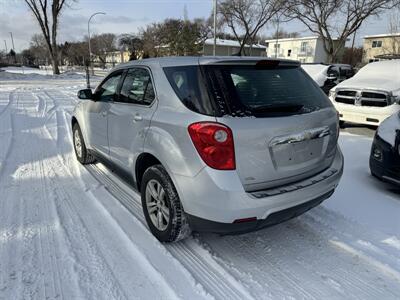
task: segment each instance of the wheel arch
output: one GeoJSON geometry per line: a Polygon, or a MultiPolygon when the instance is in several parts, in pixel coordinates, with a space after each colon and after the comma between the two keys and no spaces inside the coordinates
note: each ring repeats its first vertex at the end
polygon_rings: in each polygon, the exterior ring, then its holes
{"type": "Polygon", "coordinates": [[[79,125],[78,121],[75,116],[72,116],[71,121],[71,128],[73,128],[75,124],[78,124],[79,125]]]}
{"type": "Polygon", "coordinates": [[[164,166],[160,161],[160,160],[153,155],[153,154],[145,152],[146,153],[141,153],[136,160],[135,167],[135,173],[134,171],[135,176],[135,180],[138,191],[140,192],[142,179],[145,172],[149,167],[159,164],[164,166]]]}

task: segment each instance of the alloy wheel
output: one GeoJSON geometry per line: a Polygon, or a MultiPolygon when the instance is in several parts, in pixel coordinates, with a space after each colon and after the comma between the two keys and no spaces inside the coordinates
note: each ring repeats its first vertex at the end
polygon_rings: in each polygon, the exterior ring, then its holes
{"type": "Polygon", "coordinates": [[[165,191],[161,184],[156,180],[152,179],[147,183],[145,195],[146,201],[147,211],[153,224],[158,230],[162,231],[166,230],[170,221],[170,210],[167,204],[165,191]]]}
{"type": "Polygon", "coordinates": [[[78,130],[75,130],[74,135],[74,143],[76,152],[78,157],[81,158],[82,156],[82,143],[79,132],[78,130]]]}

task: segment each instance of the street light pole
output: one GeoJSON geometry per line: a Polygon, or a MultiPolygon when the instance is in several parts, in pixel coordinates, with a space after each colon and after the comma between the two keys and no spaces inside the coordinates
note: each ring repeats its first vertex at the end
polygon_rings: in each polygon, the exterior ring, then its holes
{"type": "Polygon", "coordinates": [[[6,53],[7,55],[8,53],[8,49],[6,40],[4,40],[5,47],[6,53]]]}
{"type": "Polygon", "coordinates": [[[18,62],[16,60],[16,55],[15,57],[16,52],[15,51],[15,47],[14,43],[13,36],[12,32],[9,32],[11,37],[12,45],[12,50],[14,54],[14,63],[18,62]]]}
{"type": "Polygon", "coordinates": [[[12,45],[13,48],[12,48],[15,52],[15,47],[14,43],[13,36],[12,32],[9,32],[11,37],[12,45]]]}
{"type": "Polygon", "coordinates": [[[213,56],[216,56],[216,51],[217,37],[216,38],[217,31],[217,27],[216,29],[217,23],[217,0],[214,0],[214,7],[213,11],[214,17],[214,37],[213,52],[213,56]]]}
{"type": "MultiPolygon", "coordinates": [[[[94,16],[99,15],[104,15],[107,13],[101,12],[97,12],[93,14],[92,14],[88,20],[88,27],[87,25],[88,33],[88,38],[89,56],[89,66],[90,66],[92,71],[92,75],[94,75],[94,71],[92,65],[92,58],[91,43],[90,26],[90,22],[94,16]]],[[[88,78],[88,88],[90,85],[89,79],[88,78]]]]}

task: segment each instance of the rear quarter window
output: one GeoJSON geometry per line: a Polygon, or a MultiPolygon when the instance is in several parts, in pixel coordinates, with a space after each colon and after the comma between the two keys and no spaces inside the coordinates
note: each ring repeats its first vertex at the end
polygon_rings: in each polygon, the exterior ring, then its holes
{"type": "Polygon", "coordinates": [[[201,70],[198,66],[180,66],[178,67],[165,67],[164,71],[171,86],[182,103],[189,109],[193,111],[204,115],[215,116],[216,113],[204,80],[201,70]]]}

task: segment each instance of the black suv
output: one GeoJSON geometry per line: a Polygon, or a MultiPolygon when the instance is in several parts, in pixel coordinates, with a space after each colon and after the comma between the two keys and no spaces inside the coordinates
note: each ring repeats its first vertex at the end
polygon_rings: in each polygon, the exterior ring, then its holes
{"type": "Polygon", "coordinates": [[[399,114],[395,114],[384,121],[378,129],[373,142],[370,157],[370,170],[372,175],[384,181],[400,186],[400,118],[399,114]]]}

